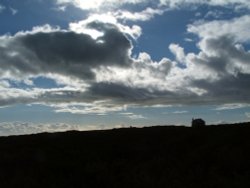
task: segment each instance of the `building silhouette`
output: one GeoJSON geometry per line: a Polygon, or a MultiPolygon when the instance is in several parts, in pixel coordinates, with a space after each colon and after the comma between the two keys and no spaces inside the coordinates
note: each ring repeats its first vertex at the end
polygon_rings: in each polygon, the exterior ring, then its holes
{"type": "Polygon", "coordinates": [[[191,126],[194,127],[204,127],[206,124],[204,120],[199,118],[200,119],[194,119],[193,117],[191,126]]]}

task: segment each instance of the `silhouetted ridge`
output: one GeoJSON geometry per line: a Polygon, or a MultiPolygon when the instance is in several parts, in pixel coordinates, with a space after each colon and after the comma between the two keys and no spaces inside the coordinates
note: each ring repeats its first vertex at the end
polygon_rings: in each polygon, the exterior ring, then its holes
{"type": "Polygon", "coordinates": [[[162,126],[143,128],[130,128],[96,131],[89,131],[85,132],[71,131],[60,133],[43,133],[35,135],[0,137],[0,187],[34,187],[38,188],[71,187],[125,188],[132,187],[142,187],[163,188],[167,187],[180,188],[192,188],[196,187],[205,188],[209,187],[246,188],[250,188],[250,123],[243,123],[241,124],[199,127],[195,128],[186,127],[162,126]]]}

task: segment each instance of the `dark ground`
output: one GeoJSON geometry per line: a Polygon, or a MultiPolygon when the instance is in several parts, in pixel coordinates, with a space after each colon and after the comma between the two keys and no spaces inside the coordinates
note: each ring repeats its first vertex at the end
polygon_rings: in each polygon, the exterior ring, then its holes
{"type": "Polygon", "coordinates": [[[103,131],[81,132],[73,131],[62,133],[44,133],[35,135],[3,137],[0,138],[0,188],[12,187],[19,188],[25,188],[29,187],[36,188],[72,188],[90,187],[107,188],[131,188],[136,187],[149,188],[192,188],[196,187],[205,188],[227,187],[225,188],[250,188],[250,123],[230,125],[209,126],[202,128],[174,127],[128,128],[103,131]]]}

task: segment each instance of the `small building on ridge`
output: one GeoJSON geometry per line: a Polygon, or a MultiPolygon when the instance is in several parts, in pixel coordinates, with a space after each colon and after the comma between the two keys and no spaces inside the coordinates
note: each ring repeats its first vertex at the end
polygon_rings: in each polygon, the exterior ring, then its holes
{"type": "Polygon", "coordinates": [[[199,118],[200,119],[194,119],[193,117],[191,126],[194,127],[203,127],[207,124],[206,123],[204,120],[199,118]]]}

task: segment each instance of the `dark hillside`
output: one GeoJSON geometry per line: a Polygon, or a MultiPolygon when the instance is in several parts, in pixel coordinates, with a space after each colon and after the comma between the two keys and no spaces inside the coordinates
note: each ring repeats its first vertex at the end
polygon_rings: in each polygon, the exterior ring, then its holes
{"type": "Polygon", "coordinates": [[[161,127],[116,129],[112,130],[83,132],[73,131],[61,133],[44,133],[35,135],[2,137],[0,139],[0,188],[11,187],[56,188],[54,187],[67,188],[95,187],[102,188],[131,188],[136,187],[165,188],[193,188],[195,187],[206,188],[224,187],[229,188],[250,188],[250,123],[243,124],[211,126],[198,128],[178,127],[161,127]]]}

